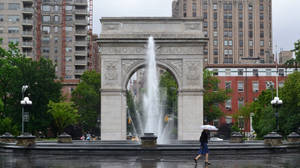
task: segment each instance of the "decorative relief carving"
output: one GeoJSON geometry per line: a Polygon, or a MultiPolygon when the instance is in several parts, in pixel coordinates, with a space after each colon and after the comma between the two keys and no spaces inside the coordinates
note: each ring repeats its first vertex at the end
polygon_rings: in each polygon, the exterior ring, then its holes
{"type": "Polygon", "coordinates": [[[145,60],[139,59],[134,59],[136,60],[128,59],[129,60],[124,59],[123,61],[122,59],[122,75],[123,77],[126,76],[127,72],[128,74],[130,70],[135,66],[140,63],[144,61],[145,60]]]}
{"type": "Polygon", "coordinates": [[[117,63],[119,62],[115,61],[108,61],[104,63],[105,69],[105,79],[108,80],[117,80],[118,78],[117,67],[117,63]]]}
{"type": "Polygon", "coordinates": [[[173,68],[176,72],[176,74],[180,77],[182,77],[183,73],[182,72],[183,64],[181,59],[171,60],[161,59],[158,61],[160,61],[167,64],[173,68]]]}
{"type": "Polygon", "coordinates": [[[104,47],[102,48],[101,49],[101,54],[114,55],[118,55],[122,54],[123,55],[127,54],[138,55],[144,55],[146,53],[146,49],[142,47],[104,47]]]}
{"type": "Polygon", "coordinates": [[[192,81],[196,81],[200,79],[200,69],[201,67],[199,62],[190,62],[186,64],[187,68],[186,71],[187,69],[186,74],[186,79],[192,81]]]}
{"type": "Polygon", "coordinates": [[[200,30],[201,28],[200,29],[200,24],[198,23],[188,23],[186,24],[185,25],[185,29],[188,30],[200,30]]]}

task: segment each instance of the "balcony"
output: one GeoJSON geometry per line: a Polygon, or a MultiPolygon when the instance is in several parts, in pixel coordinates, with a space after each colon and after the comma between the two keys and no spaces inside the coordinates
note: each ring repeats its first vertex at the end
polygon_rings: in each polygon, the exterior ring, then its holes
{"type": "Polygon", "coordinates": [[[31,19],[27,19],[23,20],[23,25],[33,25],[33,20],[31,19]]]}
{"type": "Polygon", "coordinates": [[[87,33],[87,30],[76,30],[75,35],[87,35],[88,31],[87,33]]]}
{"type": "Polygon", "coordinates": [[[26,41],[22,43],[22,47],[31,48],[32,48],[33,44],[32,42],[26,41]]]}
{"type": "Polygon", "coordinates": [[[87,55],[87,51],[85,50],[80,51],[82,50],[78,51],[75,51],[75,55],[86,56],[87,55]]]}
{"type": "Polygon", "coordinates": [[[23,13],[33,13],[34,9],[33,11],[33,8],[25,7],[27,8],[23,8],[23,13]]]}
{"type": "Polygon", "coordinates": [[[75,5],[87,5],[87,0],[75,0],[75,5]]]}
{"type": "Polygon", "coordinates": [[[82,74],[87,70],[84,69],[75,69],[75,74],[82,74]]]}
{"type": "Polygon", "coordinates": [[[87,60],[75,60],[75,65],[87,65],[87,60]]]}
{"type": "Polygon", "coordinates": [[[23,36],[28,36],[32,37],[33,36],[33,32],[31,31],[23,31],[23,36]]]}
{"type": "Polygon", "coordinates": [[[88,15],[88,13],[87,9],[75,9],[75,15],[88,15]]]}
{"type": "Polygon", "coordinates": [[[87,46],[88,42],[89,41],[76,41],[75,44],[77,46],[87,46]]]}
{"type": "Polygon", "coordinates": [[[84,19],[85,20],[75,20],[75,25],[88,25],[88,21],[84,19]]]}

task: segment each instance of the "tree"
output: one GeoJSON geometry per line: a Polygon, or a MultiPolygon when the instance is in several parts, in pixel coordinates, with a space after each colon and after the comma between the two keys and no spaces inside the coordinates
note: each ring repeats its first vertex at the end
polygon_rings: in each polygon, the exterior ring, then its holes
{"type": "Polygon", "coordinates": [[[286,61],[285,64],[286,65],[289,67],[295,67],[295,70],[298,71],[298,66],[300,63],[300,40],[298,40],[298,41],[294,43],[295,48],[291,51],[295,52],[295,55],[296,57],[286,61]]]}
{"type": "Polygon", "coordinates": [[[81,76],[81,81],[78,85],[76,89],[72,92],[72,99],[71,99],[75,104],[77,109],[80,116],[79,123],[81,125],[85,132],[90,131],[96,128],[97,120],[100,114],[100,96],[101,78],[100,74],[95,71],[87,71],[81,76]]]}
{"type": "MultiPolygon", "coordinates": [[[[284,87],[279,89],[279,96],[283,101],[283,105],[278,109],[279,115],[279,133],[285,136],[292,132],[292,131],[296,131],[299,126],[300,128],[300,72],[295,72],[289,75],[285,81],[284,87]]],[[[272,99],[272,94],[270,90],[267,90],[262,92],[257,101],[254,102],[254,109],[255,114],[253,118],[253,127],[259,138],[261,138],[268,133],[272,131],[276,130],[275,110],[270,103],[272,99]]]]}
{"type": "Polygon", "coordinates": [[[212,72],[211,72],[207,70],[204,71],[203,82],[203,86],[205,90],[204,93],[204,117],[208,123],[222,116],[223,114],[224,113],[220,110],[219,105],[224,103],[229,97],[230,90],[224,90],[219,88],[218,86],[220,81],[215,77],[213,76],[212,72]]]}
{"type": "Polygon", "coordinates": [[[61,134],[66,127],[68,126],[76,123],[79,116],[77,113],[77,111],[74,107],[74,103],[70,102],[63,102],[55,103],[52,101],[50,101],[48,105],[49,108],[48,113],[50,113],[51,114],[53,118],[59,134],[61,134]]]}
{"type": "MultiPolygon", "coordinates": [[[[237,128],[248,126],[249,124],[251,113],[253,113],[255,111],[255,107],[253,103],[247,103],[247,104],[243,106],[239,109],[237,113],[233,114],[233,118],[236,119],[234,120],[239,122],[235,122],[235,126],[236,128],[237,124],[242,124],[244,125],[239,125],[239,127],[237,128]],[[238,123],[242,120],[244,122],[240,123],[238,123]]],[[[245,129],[244,130],[245,132],[245,129]]]]}
{"type": "Polygon", "coordinates": [[[20,102],[22,95],[21,91],[22,85],[28,85],[29,87],[26,92],[25,95],[31,99],[33,103],[30,109],[29,108],[25,108],[30,114],[30,119],[27,125],[27,131],[32,132],[41,131],[46,132],[49,127],[51,122],[51,118],[47,111],[48,107],[47,107],[49,100],[58,101],[61,97],[61,83],[56,80],[55,71],[55,67],[50,60],[43,59],[42,57],[40,61],[34,61],[24,56],[17,47],[17,45],[10,43],[8,51],[0,47],[0,97],[3,102],[3,112],[0,117],[0,118],[4,118],[9,117],[13,122],[11,123],[17,123],[18,129],[22,128],[21,127],[21,107],[20,102]]]}
{"type": "Polygon", "coordinates": [[[160,76],[160,81],[159,86],[161,89],[164,88],[166,89],[166,95],[167,93],[165,110],[166,114],[170,114],[174,113],[175,116],[177,116],[177,96],[178,98],[177,93],[178,87],[177,83],[175,79],[170,72],[166,71],[160,76]]]}

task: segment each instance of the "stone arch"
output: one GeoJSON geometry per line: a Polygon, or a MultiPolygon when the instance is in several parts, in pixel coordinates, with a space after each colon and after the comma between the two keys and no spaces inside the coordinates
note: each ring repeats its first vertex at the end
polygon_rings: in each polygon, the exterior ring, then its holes
{"type": "Polygon", "coordinates": [[[152,35],[156,43],[156,56],[158,65],[171,72],[178,84],[178,140],[197,140],[200,135],[200,127],[203,123],[203,49],[208,41],[201,29],[202,27],[202,20],[195,18],[191,19],[169,18],[101,18],[102,27],[102,31],[98,42],[100,47],[101,57],[101,140],[125,140],[127,131],[126,128],[126,112],[127,108],[126,97],[126,86],[132,74],[140,68],[145,66],[145,61],[147,38],[152,35]]]}
{"type": "MultiPolygon", "coordinates": [[[[157,66],[161,67],[165,69],[171,73],[176,81],[178,86],[178,91],[181,90],[182,82],[179,72],[177,72],[175,68],[171,65],[169,64],[171,63],[166,63],[159,60],[157,60],[157,66]]],[[[139,69],[145,67],[146,63],[147,62],[144,61],[136,63],[135,64],[131,66],[131,67],[128,71],[124,77],[122,81],[122,90],[126,90],[128,82],[133,74],[139,69]]]]}

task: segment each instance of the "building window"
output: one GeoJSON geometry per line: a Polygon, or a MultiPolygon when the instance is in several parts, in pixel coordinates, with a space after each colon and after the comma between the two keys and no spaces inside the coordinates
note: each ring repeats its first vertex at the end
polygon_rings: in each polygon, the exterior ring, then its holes
{"type": "Polygon", "coordinates": [[[264,9],[263,3],[262,5],[261,3],[259,7],[260,11],[263,11],[264,9]]]}
{"type": "Polygon", "coordinates": [[[13,44],[19,43],[19,38],[8,38],[8,43],[15,43],[13,44]]]}
{"type": "Polygon", "coordinates": [[[218,17],[216,12],[214,12],[213,16],[215,20],[217,20],[217,16],[218,17]]]}
{"type": "Polygon", "coordinates": [[[224,40],[224,46],[227,46],[228,45],[228,41],[226,40],[224,40]]]}
{"type": "Polygon", "coordinates": [[[238,99],[238,109],[239,109],[244,106],[244,99],[245,98],[241,97],[239,98],[238,99]]]}
{"type": "Polygon", "coordinates": [[[284,82],[282,81],[280,81],[278,86],[281,88],[284,87],[284,82]]]}
{"type": "Polygon", "coordinates": [[[66,37],[66,42],[72,42],[72,37],[66,37]]]}
{"type": "Polygon", "coordinates": [[[239,47],[243,47],[243,40],[239,40],[239,47]]]}
{"type": "Polygon", "coordinates": [[[72,11],[73,10],[73,6],[67,5],[65,9],[67,10],[65,11],[72,11]]]}
{"type": "Polygon", "coordinates": [[[253,57],[253,49],[249,49],[249,56],[252,57],[253,57]]]}
{"type": "Polygon", "coordinates": [[[248,24],[249,28],[249,29],[253,29],[253,22],[249,22],[249,26],[248,24]]]}
{"type": "Polygon", "coordinates": [[[238,9],[241,10],[243,10],[243,4],[241,3],[238,4],[238,9]]]}
{"type": "Polygon", "coordinates": [[[20,4],[18,3],[8,3],[8,10],[19,10],[20,8],[20,4]]]}
{"type": "Polygon", "coordinates": [[[56,23],[60,21],[58,20],[60,20],[58,15],[55,15],[54,18],[54,22],[56,22],[56,23]]]}
{"type": "Polygon", "coordinates": [[[253,41],[251,39],[249,42],[249,47],[252,47],[253,45],[253,41]]]}
{"type": "Polygon", "coordinates": [[[217,21],[213,22],[213,28],[216,29],[217,29],[217,22],[215,22],[217,21]]]}
{"type": "Polygon", "coordinates": [[[260,38],[264,38],[264,32],[262,30],[260,33],[260,38]]]}
{"type": "Polygon", "coordinates": [[[73,16],[71,15],[66,15],[66,21],[72,21],[73,20],[73,16]]]}
{"type": "Polygon", "coordinates": [[[250,3],[248,6],[248,10],[252,11],[253,9],[253,5],[250,3]]]}
{"type": "Polygon", "coordinates": [[[51,22],[50,21],[50,16],[43,16],[42,19],[43,23],[51,22]]]}
{"type": "Polygon", "coordinates": [[[214,46],[218,46],[218,40],[214,40],[213,43],[214,46]]]}
{"type": "Polygon", "coordinates": [[[226,100],[225,107],[227,110],[231,110],[232,106],[232,101],[233,100],[230,99],[226,100]]]}
{"type": "Polygon", "coordinates": [[[260,42],[260,46],[263,47],[264,45],[264,41],[262,39],[260,42]]]}
{"type": "Polygon", "coordinates": [[[42,37],[42,43],[47,44],[49,44],[50,40],[50,37],[42,37]]]}
{"type": "Polygon", "coordinates": [[[264,13],[260,13],[260,20],[263,20],[264,18],[264,13]]]}
{"type": "Polygon", "coordinates": [[[253,76],[258,76],[259,74],[258,73],[258,69],[253,69],[253,76]]]}
{"type": "Polygon", "coordinates": [[[271,81],[266,81],[266,89],[269,89],[274,88],[274,83],[271,81]]]}
{"type": "Polygon", "coordinates": [[[68,26],[65,27],[66,32],[72,32],[72,27],[68,26]]]}
{"type": "Polygon", "coordinates": [[[243,56],[243,49],[240,49],[239,51],[239,55],[242,56],[243,56]]]}
{"type": "Polygon", "coordinates": [[[271,69],[266,69],[266,76],[271,76],[271,69]]]}
{"type": "Polygon", "coordinates": [[[218,76],[218,69],[213,69],[213,76],[218,76]]]}
{"type": "Polygon", "coordinates": [[[214,49],[213,52],[214,55],[218,55],[218,49],[214,49]]]}
{"type": "Polygon", "coordinates": [[[243,69],[238,69],[238,76],[243,76],[243,69]]]}
{"type": "Polygon", "coordinates": [[[241,116],[238,120],[238,125],[241,130],[244,130],[244,118],[242,117],[241,116]]]}
{"type": "Polygon", "coordinates": [[[43,5],[42,7],[42,11],[47,11],[47,12],[51,11],[51,6],[47,5],[43,5]]]}
{"type": "Polygon", "coordinates": [[[206,49],[204,49],[203,52],[204,55],[208,55],[208,50],[206,49]]]}
{"type": "Polygon", "coordinates": [[[249,38],[253,38],[253,31],[249,31],[249,38]]]}
{"type": "Polygon", "coordinates": [[[243,22],[241,20],[239,23],[239,28],[242,29],[243,27],[243,22]]]}
{"type": "Polygon", "coordinates": [[[43,26],[42,28],[42,32],[46,34],[49,34],[50,32],[50,27],[48,26],[43,26]]]}
{"type": "Polygon", "coordinates": [[[243,19],[243,13],[239,13],[239,19],[243,19]]]}
{"type": "Polygon", "coordinates": [[[208,27],[208,23],[207,22],[203,22],[203,27],[206,28],[208,27]]]}
{"type": "MultiPolygon", "coordinates": [[[[4,33],[4,28],[2,27],[0,27],[0,34],[4,33]]],[[[1,42],[3,42],[3,40],[0,41],[1,42]]]]}
{"type": "Polygon", "coordinates": [[[213,34],[214,37],[218,37],[218,32],[216,31],[214,31],[213,34]]]}
{"type": "Polygon", "coordinates": [[[225,81],[225,88],[226,90],[230,90],[231,88],[231,81],[225,81]]]}
{"type": "Polygon", "coordinates": [[[264,56],[264,49],[260,49],[260,55],[263,56],[264,56]]]}
{"type": "Polygon", "coordinates": [[[217,10],[217,4],[213,4],[213,9],[216,10],[217,10]]]}
{"type": "Polygon", "coordinates": [[[0,3],[0,10],[4,10],[4,3],[0,3]]]}
{"type": "Polygon", "coordinates": [[[48,47],[44,47],[43,49],[42,47],[42,53],[50,53],[50,49],[48,47]]]}
{"type": "Polygon", "coordinates": [[[229,46],[232,46],[232,40],[229,40],[228,43],[229,46]]]}
{"type": "Polygon", "coordinates": [[[260,24],[260,29],[264,29],[264,23],[262,21],[260,24]]]}
{"type": "Polygon", "coordinates": [[[254,91],[255,93],[259,91],[259,83],[256,81],[255,80],[252,84],[253,93],[254,91]]]}
{"type": "Polygon", "coordinates": [[[11,34],[15,33],[19,33],[19,28],[17,27],[8,27],[8,33],[11,34]]]}
{"type": "Polygon", "coordinates": [[[284,76],[284,69],[279,69],[278,72],[280,76],[284,76]]]}
{"type": "Polygon", "coordinates": [[[248,15],[248,19],[251,20],[253,19],[253,13],[249,13],[248,15]]]}
{"type": "Polygon", "coordinates": [[[218,57],[214,57],[214,64],[218,64],[218,57]]]}
{"type": "Polygon", "coordinates": [[[238,92],[244,92],[244,82],[240,81],[238,83],[238,92]]]}
{"type": "Polygon", "coordinates": [[[20,20],[20,16],[16,15],[12,15],[8,16],[8,21],[11,22],[19,22],[20,20]]]}
{"type": "Polygon", "coordinates": [[[67,53],[73,52],[72,51],[72,47],[66,47],[65,49],[67,53]]]}
{"type": "Polygon", "coordinates": [[[225,69],[225,75],[227,76],[231,76],[231,69],[225,69]]]}

